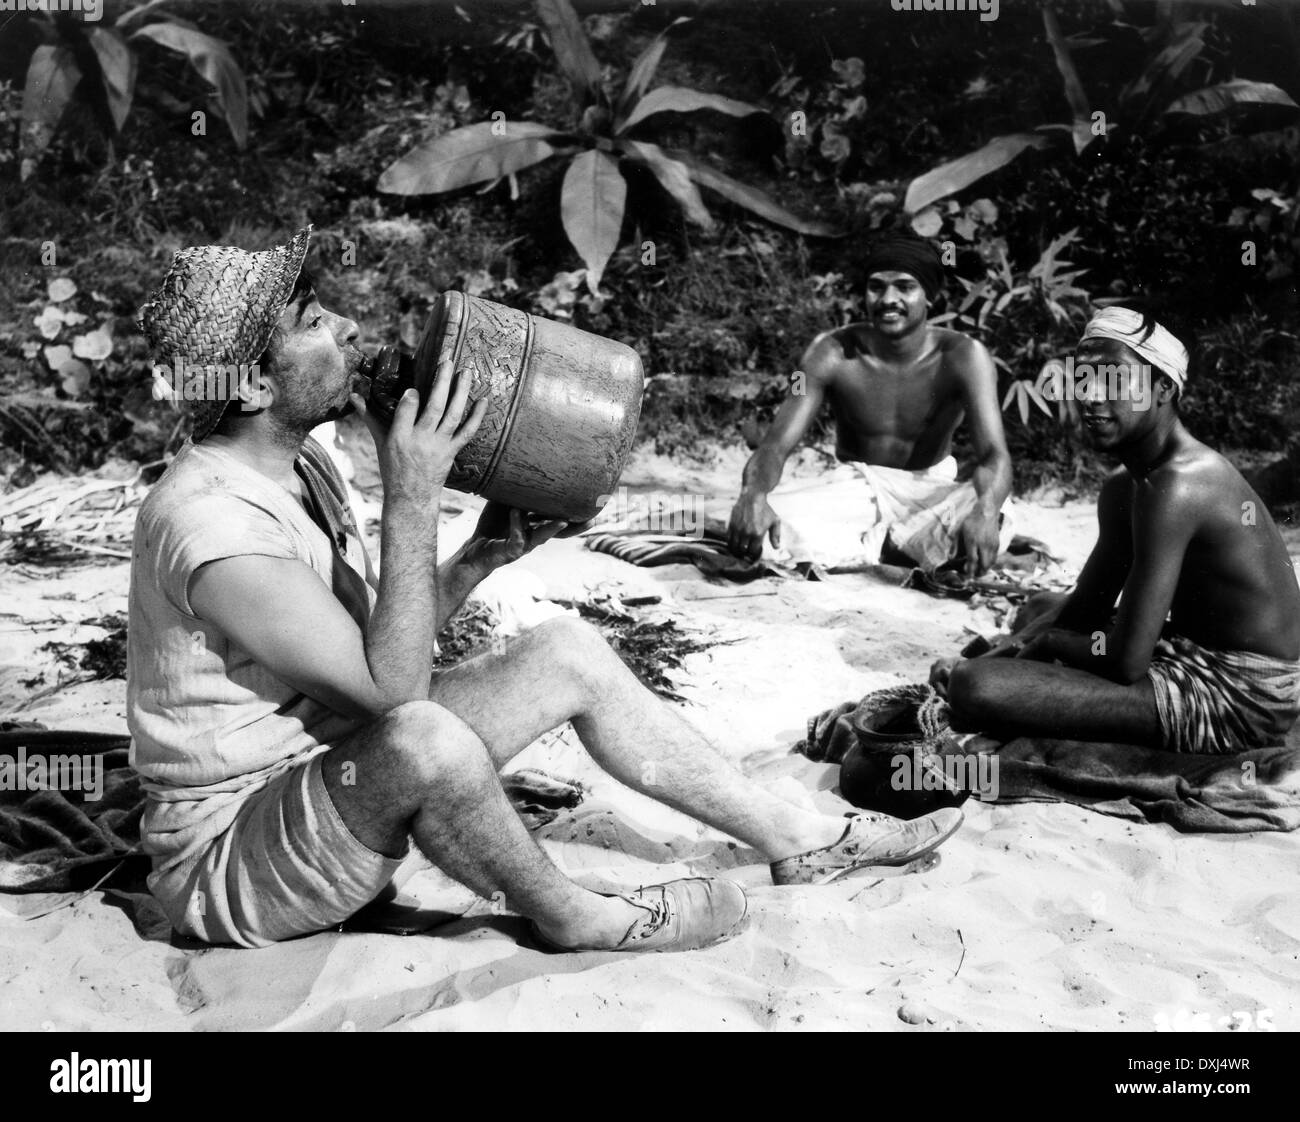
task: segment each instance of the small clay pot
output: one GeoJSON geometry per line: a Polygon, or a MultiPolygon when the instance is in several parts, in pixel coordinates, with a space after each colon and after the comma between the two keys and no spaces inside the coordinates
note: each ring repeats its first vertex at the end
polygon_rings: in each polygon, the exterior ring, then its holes
{"type": "MultiPolygon", "coordinates": [[[[970,791],[947,788],[940,790],[895,789],[893,782],[898,767],[897,756],[912,756],[911,748],[914,741],[891,751],[867,751],[860,745],[854,745],[846,753],[841,765],[840,790],[843,798],[856,807],[881,812],[902,819],[912,819],[941,808],[959,806],[969,798],[970,791]]],[[[913,761],[903,766],[913,769],[913,761]]]]}
{"type": "Polygon", "coordinates": [[[924,742],[916,720],[916,701],[900,698],[863,717],[852,720],[857,742],[846,753],[841,763],[840,794],[854,806],[889,814],[900,819],[912,819],[941,808],[959,806],[967,800],[971,792],[949,785],[940,790],[927,790],[922,787],[915,749],[924,742]],[[907,781],[902,790],[895,787],[895,777],[900,775],[907,781]]]}
{"type": "Polygon", "coordinates": [[[641,360],[632,347],[559,323],[456,291],[442,294],[428,320],[413,360],[414,383],[424,402],[441,360],[450,358],[459,377],[472,377],[471,402],[486,396],[491,405],[474,439],[462,450],[447,481],[451,487],[547,517],[582,522],[594,517],[612,496],[635,438],[644,382],[641,360]]]}

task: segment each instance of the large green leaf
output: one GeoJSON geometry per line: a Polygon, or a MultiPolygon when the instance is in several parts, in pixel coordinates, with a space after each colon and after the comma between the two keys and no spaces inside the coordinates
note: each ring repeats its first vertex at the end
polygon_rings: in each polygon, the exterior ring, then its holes
{"type": "Polygon", "coordinates": [[[243,148],[247,142],[248,99],[244,75],[224,42],[193,29],[171,21],[149,23],[131,34],[131,40],[146,38],[187,57],[194,69],[215,91],[216,101],[238,147],[243,148]]]}
{"type": "Polygon", "coordinates": [[[745,208],[767,220],[802,234],[821,237],[840,237],[844,232],[826,223],[802,218],[781,206],[764,192],[730,177],[687,153],[673,150],[666,154],[684,165],[695,182],[720,194],[730,201],[745,208]]]}
{"type": "Polygon", "coordinates": [[[619,150],[635,161],[645,166],[654,174],[661,184],[683,208],[689,221],[706,229],[711,229],[714,223],[685,164],[669,156],[658,145],[630,140],[617,141],[619,150]]]}
{"type": "Polygon", "coordinates": [[[137,72],[137,57],[117,31],[101,28],[94,28],[89,33],[88,38],[98,62],[107,104],[116,130],[120,132],[131,107],[137,72]]]}
{"type": "Polygon", "coordinates": [[[23,147],[30,155],[36,156],[47,147],[81,78],[81,72],[75,62],[71,49],[63,46],[39,45],[33,53],[27,71],[22,105],[23,147]]]}
{"type": "Polygon", "coordinates": [[[904,202],[904,211],[909,214],[915,213],[931,203],[955,193],[1006,165],[1028,149],[1044,147],[1050,142],[1045,135],[1034,132],[1023,132],[996,137],[977,150],[939,166],[913,180],[909,186],[904,202]]]}
{"type": "Polygon", "coordinates": [[[550,141],[562,135],[551,128],[531,122],[483,122],[450,131],[416,147],[385,169],[378,182],[378,190],[403,195],[432,194],[454,190],[476,183],[494,180],[540,162],[555,154],[556,150],[550,141]]]}
{"type": "Polygon", "coordinates": [[[114,26],[123,32],[131,23],[136,22],[153,9],[163,4],[171,2],[168,0],[146,0],[146,2],[129,9],[122,13],[116,20],[114,26]]]}
{"type": "Polygon", "coordinates": [[[1081,153],[1094,138],[1091,128],[1091,112],[1088,99],[1051,4],[1044,4],[1042,11],[1046,35],[1052,48],[1058,69],[1062,77],[1065,93],[1072,112],[1072,136],[1077,154],[1081,153]]]}
{"type": "Polygon", "coordinates": [[[1175,27],[1170,40],[1149,63],[1140,75],[1120,93],[1121,102],[1145,99],[1158,86],[1178,78],[1190,62],[1199,55],[1204,48],[1203,34],[1211,25],[1202,21],[1186,21],[1175,27]]]}
{"type": "Polygon", "coordinates": [[[639,98],[643,97],[658,66],[667,45],[667,38],[672,29],[685,22],[689,22],[690,17],[677,17],[670,26],[653,39],[637,58],[631,67],[619,105],[620,112],[626,112],[639,98]]]}
{"type": "Polygon", "coordinates": [[[570,164],[562,184],[561,213],[565,233],[587,266],[587,285],[593,295],[597,292],[604,268],[617,245],[624,214],[627,186],[615,160],[602,151],[592,149],[579,154],[570,164]]]}
{"type": "Polygon", "coordinates": [[[651,91],[637,103],[630,114],[615,131],[621,134],[652,114],[666,111],[686,113],[704,109],[710,109],[736,116],[746,116],[766,112],[759,107],[730,98],[683,87],[661,86],[651,91]]]}
{"type": "Polygon", "coordinates": [[[1220,113],[1239,105],[1277,105],[1292,108],[1300,108],[1286,92],[1271,83],[1255,82],[1243,79],[1236,79],[1228,82],[1204,88],[1176,99],[1165,109],[1165,113],[1181,113],[1196,116],[1205,116],[1220,113]]]}
{"type": "Polygon", "coordinates": [[[536,0],[536,9],[547,31],[558,64],[584,102],[593,100],[600,91],[601,71],[578,16],[569,0],[536,0]]]}

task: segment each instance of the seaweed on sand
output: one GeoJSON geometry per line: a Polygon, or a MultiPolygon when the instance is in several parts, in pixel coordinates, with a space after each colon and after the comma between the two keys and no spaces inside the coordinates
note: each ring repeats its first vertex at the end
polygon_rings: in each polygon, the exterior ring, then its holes
{"type": "Polygon", "coordinates": [[[127,646],[127,617],[121,613],[113,613],[84,621],[86,625],[104,628],[109,633],[102,638],[92,639],[82,644],[53,641],[45,644],[41,649],[52,651],[59,660],[69,666],[78,668],[84,672],[77,680],[124,679],[126,674],[127,646]]]}
{"type": "MultiPolygon", "coordinates": [[[[558,601],[562,606],[576,608],[580,616],[593,622],[626,665],[648,689],[667,700],[682,702],[686,700],[674,687],[666,671],[681,669],[685,656],[725,642],[702,633],[688,634],[673,620],[652,621],[636,617],[616,600],[558,601]]],[[[435,667],[449,667],[494,647],[500,649],[503,640],[493,634],[497,622],[494,615],[484,604],[473,604],[452,619],[438,636],[439,652],[435,660],[435,667]]]]}
{"type": "Polygon", "coordinates": [[[591,620],[603,633],[612,648],[645,686],[659,696],[671,701],[686,702],[685,698],[676,691],[666,672],[671,669],[682,669],[684,657],[731,641],[715,639],[705,633],[688,634],[672,619],[653,621],[637,618],[624,609],[609,602],[581,601],[575,605],[581,617],[591,620]]]}

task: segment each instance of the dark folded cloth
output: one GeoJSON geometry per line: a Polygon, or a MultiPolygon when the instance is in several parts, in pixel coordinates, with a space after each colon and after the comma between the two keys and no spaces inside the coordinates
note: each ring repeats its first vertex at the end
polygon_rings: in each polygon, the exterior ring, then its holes
{"type": "Polygon", "coordinates": [[[807,726],[807,736],[795,746],[795,750],[816,762],[831,763],[841,763],[847,751],[858,743],[858,736],[852,718],[863,702],[847,701],[840,705],[810,717],[807,726]]]}
{"type": "MultiPolygon", "coordinates": [[[[1027,801],[1068,802],[1103,813],[1132,819],[1167,823],[1184,832],[1216,832],[1291,831],[1300,827],[1300,728],[1294,728],[1283,745],[1227,755],[1191,755],[1131,745],[1024,737],[1001,745],[985,738],[929,740],[928,750],[948,753],[988,752],[996,761],[996,796],[988,801],[1007,803],[1027,801]]],[[[809,718],[808,736],[794,749],[817,762],[840,763],[851,748],[894,755],[910,751],[907,745],[864,742],[857,729],[864,714],[877,708],[879,695],[871,693],[858,702],[847,702],[809,718]]]]}
{"type": "Polygon", "coordinates": [[[998,764],[998,802],[1037,801],[1066,801],[1108,814],[1139,820],[1163,821],[1185,832],[1215,832],[1290,831],[1300,827],[1300,745],[1291,744],[1217,756],[1191,755],[1129,745],[1021,737],[1004,745],[996,753],[998,764]]]}
{"type": "MultiPolygon", "coordinates": [[[[932,574],[914,566],[914,562],[888,544],[880,559],[853,564],[825,567],[809,560],[786,564],[767,559],[750,560],[737,557],[728,546],[726,525],[710,518],[694,529],[648,529],[640,524],[642,519],[633,518],[613,529],[589,530],[584,536],[586,549],[610,555],[639,567],[655,567],[678,563],[694,564],[704,575],[742,583],[767,576],[809,580],[824,580],[827,574],[868,573],[896,581],[901,576],[903,585],[939,598],[969,599],[981,592],[1000,595],[1032,593],[1036,589],[1002,580],[964,577],[961,571],[964,561],[959,558],[932,574]]],[[[1031,557],[1042,563],[1056,560],[1038,540],[1015,536],[1008,551],[998,561],[1012,564],[1031,557]]]]}
{"type": "Polygon", "coordinates": [[[585,538],[586,549],[608,554],[639,567],[654,567],[677,563],[693,564],[707,575],[739,582],[745,582],[767,576],[782,576],[806,579],[808,573],[795,567],[780,566],[763,560],[751,561],[739,558],[730,552],[724,535],[706,530],[702,534],[683,535],[630,530],[590,533],[585,538]]]}
{"type": "Polygon", "coordinates": [[[138,853],[140,819],[144,805],[138,777],[128,763],[129,737],[111,734],[5,727],[0,734],[0,830],[0,890],[18,892],[72,892],[86,889],[125,859],[138,866],[131,872],[147,873],[148,859],[138,853]],[[65,777],[79,775],[81,790],[69,789],[66,783],[55,789],[31,789],[35,784],[48,785],[50,768],[63,768],[65,777]]]}

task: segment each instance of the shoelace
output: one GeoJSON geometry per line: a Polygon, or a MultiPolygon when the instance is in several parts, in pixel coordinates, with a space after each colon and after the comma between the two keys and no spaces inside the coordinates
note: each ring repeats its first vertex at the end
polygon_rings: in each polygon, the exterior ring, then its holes
{"type": "Polygon", "coordinates": [[[631,897],[625,897],[629,903],[648,912],[648,918],[640,921],[640,929],[634,933],[630,932],[630,938],[642,940],[651,936],[666,926],[671,919],[672,911],[666,892],[661,889],[660,899],[650,903],[631,897]]]}
{"type": "MultiPolygon", "coordinates": [[[[891,816],[881,813],[860,811],[855,814],[847,814],[845,818],[856,818],[862,823],[868,825],[897,825],[897,820],[891,816]]],[[[832,849],[838,846],[844,846],[842,852],[845,857],[852,858],[858,854],[869,839],[863,839],[860,834],[855,837],[851,835],[843,838],[826,849],[832,849]]],[[[815,851],[805,857],[814,863],[826,859],[817,857],[824,851],[815,851]]]]}

